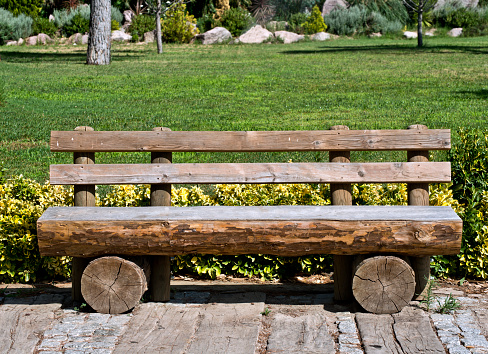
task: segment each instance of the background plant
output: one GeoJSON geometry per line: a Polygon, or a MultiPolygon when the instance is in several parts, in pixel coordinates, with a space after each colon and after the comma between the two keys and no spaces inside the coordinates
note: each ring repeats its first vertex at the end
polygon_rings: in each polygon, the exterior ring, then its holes
{"type": "Polygon", "coordinates": [[[253,19],[250,13],[245,9],[241,7],[231,8],[225,11],[221,16],[219,20],[215,21],[214,27],[218,27],[218,26],[226,28],[235,37],[239,36],[246,30],[250,28],[253,24],[253,19]]]}
{"type": "Polygon", "coordinates": [[[11,12],[15,16],[22,14],[32,17],[38,16],[42,8],[43,4],[43,0],[0,0],[0,8],[3,8],[11,12]]]}
{"type": "Polygon", "coordinates": [[[42,33],[46,34],[51,37],[53,37],[56,33],[58,29],[56,25],[52,22],[45,18],[40,17],[36,17],[33,21],[32,30],[32,34],[35,35],[42,33]]]}
{"type": "Polygon", "coordinates": [[[303,25],[304,29],[307,34],[312,34],[320,32],[325,32],[327,29],[327,25],[326,25],[322,16],[321,11],[317,5],[315,5],[312,10],[311,14],[307,20],[303,25]]]}
{"type": "Polygon", "coordinates": [[[141,39],[145,32],[149,32],[154,30],[156,26],[155,22],[154,17],[143,14],[139,14],[141,15],[134,16],[132,20],[131,24],[128,30],[134,38],[134,35],[141,39]]]}
{"type": "Polygon", "coordinates": [[[33,21],[31,17],[22,14],[15,16],[10,12],[0,7],[0,44],[2,44],[9,40],[16,40],[30,36],[32,32],[32,25],[33,21]]]}
{"type": "Polygon", "coordinates": [[[186,8],[186,4],[182,3],[177,3],[166,12],[164,17],[161,21],[161,28],[163,37],[166,42],[175,43],[188,43],[199,31],[197,27],[195,18],[187,13],[186,8]]]}

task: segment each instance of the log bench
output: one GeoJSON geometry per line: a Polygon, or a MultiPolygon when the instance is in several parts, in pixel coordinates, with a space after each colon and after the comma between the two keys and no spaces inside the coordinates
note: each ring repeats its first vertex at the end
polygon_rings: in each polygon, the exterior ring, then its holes
{"type": "Polygon", "coordinates": [[[49,207],[38,221],[38,244],[42,256],[73,256],[72,270],[73,300],[86,302],[98,312],[121,313],[129,310],[137,304],[146,290],[153,301],[169,301],[170,256],[186,254],[268,254],[286,256],[296,256],[312,254],[334,254],[334,296],[337,301],[349,301],[356,299],[365,310],[375,313],[392,313],[400,311],[412,298],[422,296],[429,277],[430,255],[458,254],[461,245],[462,221],[449,206],[429,206],[429,184],[450,182],[450,162],[429,162],[429,150],[445,150],[450,148],[450,130],[431,129],[417,125],[405,130],[382,130],[354,131],[338,125],[324,131],[259,131],[237,132],[171,131],[165,128],[156,128],[152,131],[96,131],[88,127],[79,127],[73,131],[52,131],[51,136],[51,151],[74,152],[74,164],[52,165],[50,169],[50,183],[60,185],[74,185],[74,207],[49,207]],[[214,184],[219,183],[330,183],[332,206],[232,206],[170,207],[171,184],[214,184]],[[172,152],[203,152],[301,151],[329,151],[329,163],[172,163],[172,152]],[[408,183],[409,206],[352,206],[351,183],[408,183]],[[114,207],[95,207],[95,185],[151,184],[151,206],[134,208],[114,207]],[[130,152],[151,152],[151,164],[94,164],[95,152],[130,152]],[[405,150],[407,162],[350,162],[350,151],[382,151],[405,150]]]}

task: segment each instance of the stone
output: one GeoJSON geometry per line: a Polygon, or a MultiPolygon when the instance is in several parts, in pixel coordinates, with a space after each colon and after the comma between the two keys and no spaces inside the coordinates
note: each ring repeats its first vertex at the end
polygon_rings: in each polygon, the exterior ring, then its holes
{"type": "MultiPolygon", "coordinates": [[[[436,29],[434,28],[432,28],[428,30],[423,34],[426,36],[431,36],[429,37],[435,36],[436,29]]],[[[454,293],[453,295],[455,295],[454,293]]]]}
{"type": "Polygon", "coordinates": [[[375,32],[377,33],[373,33],[369,34],[369,38],[378,38],[382,37],[382,34],[379,32],[375,32]]]}
{"type": "Polygon", "coordinates": [[[276,31],[274,34],[276,38],[281,38],[279,39],[283,40],[284,44],[288,44],[297,42],[304,39],[304,35],[299,35],[295,33],[286,31],[276,31]]]}
{"type": "Polygon", "coordinates": [[[129,41],[132,39],[132,36],[129,34],[124,33],[123,31],[117,30],[116,31],[112,31],[112,42],[116,42],[129,41]]]}
{"type": "Polygon", "coordinates": [[[86,34],[82,36],[81,39],[81,44],[88,44],[88,42],[89,36],[86,34]]]}
{"type": "Polygon", "coordinates": [[[68,38],[67,43],[67,44],[71,44],[75,45],[81,43],[82,41],[82,34],[80,33],[76,33],[74,34],[68,38]]]}
{"type": "Polygon", "coordinates": [[[405,31],[404,33],[404,37],[408,39],[414,39],[418,37],[418,33],[416,32],[409,31],[405,31]]]}
{"type": "Polygon", "coordinates": [[[248,44],[255,44],[262,43],[268,40],[273,37],[273,33],[265,29],[261,26],[257,25],[253,27],[248,31],[239,37],[240,42],[248,44]]]}
{"type": "Polygon", "coordinates": [[[154,31],[151,31],[144,33],[143,38],[144,43],[153,43],[155,40],[156,36],[154,31]]]}
{"type": "Polygon", "coordinates": [[[347,1],[343,0],[326,0],[323,5],[322,10],[322,16],[328,15],[331,12],[336,9],[349,7],[349,3],[347,1]]]}
{"type": "Polygon", "coordinates": [[[125,24],[129,24],[131,23],[133,18],[135,15],[133,11],[131,10],[126,10],[123,12],[124,22],[124,26],[125,24]]]}
{"type": "Polygon", "coordinates": [[[16,41],[10,40],[6,42],[6,46],[14,46],[18,45],[18,42],[16,41]]]}
{"type": "Polygon", "coordinates": [[[25,40],[24,42],[24,39],[20,38],[19,39],[17,42],[17,43],[19,46],[23,44],[24,44],[25,40]]]}
{"type": "Polygon", "coordinates": [[[37,36],[32,36],[30,37],[29,37],[25,39],[26,45],[36,45],[38,40],[37,36]]]}
{"type": "Polygon", "coordinates": [[[40,44],[44,45],[49,44],[54,42],[49,36],[43,33],[39,33],[37,37],[38,38],[37,43],[40,44]]]}
{"type": "Polygon", "coordinates": [[[55,20],[55,18],[51,13],[48,18],[49,22],[54,22],[55,20]]]}
{"type": "Polygon", "coordinates": [[[232,37],[231,33],[225,28],[221,27],[216,27],[202,34],[200,34],[195,37],[197,41],[198,40],[202,42],[201,43],[206,45],[211,44],[215,44],[230,40],[232,37]]]}
{"type": "Polygon", "coordinates": [[[320,33],[315,33],[315,34],[311,36],[311,39],[315,41],[323,41],[331,39],[331,35],[329,33],[323,32],[318,32],[320,33]]]}
{"type": "Polygon", "coordinates": [[[454,28],[447,32],[447,35],[453,37],[458,37],[462,35],[462,33],[463,29],[461,28],[454,28]]]}

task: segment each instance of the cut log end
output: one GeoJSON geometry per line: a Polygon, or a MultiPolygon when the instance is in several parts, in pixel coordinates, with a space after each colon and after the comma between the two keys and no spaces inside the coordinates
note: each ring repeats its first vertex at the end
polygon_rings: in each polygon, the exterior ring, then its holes
{"type": "Polygon", "coordinates": [[[137,264],[119,257],[111,256],[98,258],[90,262],[83,272],[81,283],[81,290],[84,300],[96,311],[100,313],[119,314],[130,310],[138,304],[147,288],[147,280],[144,270],[137,264]]]}
{"type": "Polygon", "coordinates": [[[379,314],[389,314],[401,311],[410,301],[413,298],[415,290],[415,277],[412,268],[404,261],[398,257],[388,256],[378,256],[363,260],[356,268],[354,272],[353,283],[353,295],[361,306],[368,312],[379,314]]]}

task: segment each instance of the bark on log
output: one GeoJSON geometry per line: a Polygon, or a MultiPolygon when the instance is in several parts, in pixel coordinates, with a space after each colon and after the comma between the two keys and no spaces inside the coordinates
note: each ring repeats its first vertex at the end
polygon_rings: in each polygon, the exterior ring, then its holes
{"type": "Polygon", "coordinates": [[[388,256],[378,256],[376,257],[368,258],[361,262],[356,268],[354,273],[352,290],[355,298],[358,302],[366,311],[378,314],[389,314],[401,311],[403,307],[407,306],[414,294],[415,288],[415,276],[411,267],[404,261],[398,257],[388,256]]]}
{"type": "Polygon", "coordinates": [[[111,58],[111,2],[108,0],[92,0],[90,12],[90,20],[89,35],[87,53],[87,64],[94,65],[106,65],[110,64],[111,58]]]}
{"type": "Polygon", "coordinates": [[[134,262],[118,257],[112,256],[98,258],[90,262],[83,272],[81,283],[81,290],[86,303],[99,313],[119,314],[130,310],[137,305],[148,287],[147,280],[149,277],[149,265],[146,263],[139,265],[134,262]]]}

